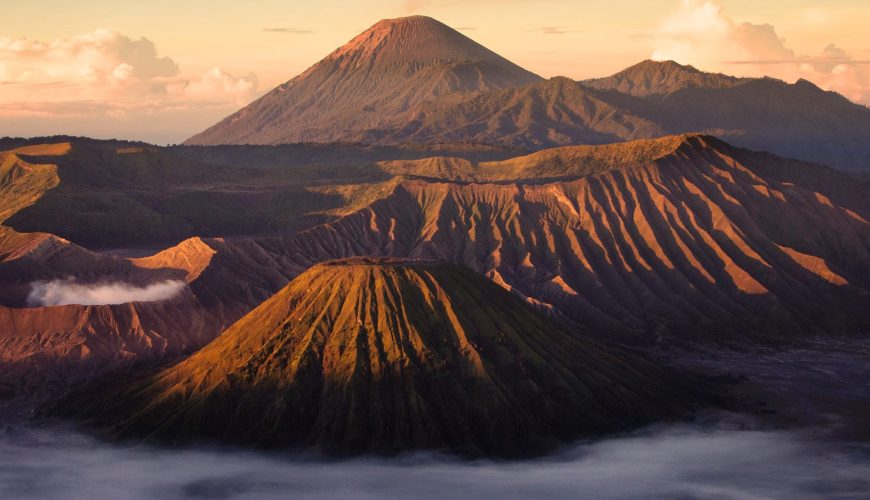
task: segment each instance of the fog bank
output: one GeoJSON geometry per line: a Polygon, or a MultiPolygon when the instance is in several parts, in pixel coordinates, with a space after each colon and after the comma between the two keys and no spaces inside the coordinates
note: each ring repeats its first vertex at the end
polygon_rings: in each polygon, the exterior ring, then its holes
{"type": "Polygon", "coordinates": [[[148,302],[168,299],[177,295],[185,286],[185,282],[177,280],[168,280],[141,287],[121,282],[109,282],[90,284],[78,283],[72,280],[33,281],[27,301],[30,306],[51,306],[71,304],[92,305],[100,305],[121,304],[131,302],[148,302]]]}
{"type": "Polygon", "coordinates": [[[510,463],[476,462],[465,463],[431,456],[418,455],[394,459],[359,459],[336,462],[319,462],[258,453],[198,450],[175,451],[138,447],[116,447],[97,442],[80,435],[55,431],[17,431],[0,439],[0,497],[24,499],[61,498],[123,498],[127,499],[180,498],[265,499],[295,497],[316,499],[443,498],[459,499],[593,498],[616,499],[641,498],[854,498],[870,496],[870,465],[866,448],[837,448],[813,441],[798,432],[704,431],[694,428],[680,427],[578,446],[552,459],[510,463]]]}

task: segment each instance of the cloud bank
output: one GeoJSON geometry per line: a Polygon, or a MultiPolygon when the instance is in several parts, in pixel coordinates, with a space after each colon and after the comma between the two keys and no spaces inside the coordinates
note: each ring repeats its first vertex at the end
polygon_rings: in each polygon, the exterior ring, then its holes
{"type": "Polygon", "coordinates": [[[170,450],[106,445],[76,434],[40,430],[0,438],[0,498],[118,498],[137,499],[166,498],[276,499],[291,496],[312,499],[373,499],[377,498],[440,499],[473,499],[584,498],[611,499],[657,498],[864,498],[870,491],[870,464],[860,450],[837,449],[790,432],[712,431],[677,427],[634,437],[607,440],[577,447],[558,457],[534,461],[501,463],[481,461],[471,463],[420,455],[391,459],[361,459],[327,462],[310,461],[291,456],[204,450],[170,450]]]}
{"type": "Polygon", "coordinates": [[[825,89],[839,92],[853,101],[870,104],[870,62],[857,59],[832,43],[820,48],[817,54],[798,54],[788,46],[772,25],[736,21],[727,15],[723,8],[713,0],[682,0],[680,6],[664,20],[652,34],[652,43],[655,48],[651,56],[654,60],[674,60],[683,64],[691,64],[703,70],[748,76],[768,75],[792,82],[800,78],[809,80],[825,89]]]}
{"type": "Polygon", "coordinates": [[[173,280],[168,280],[140,287],[121,282],[86,284],[77,283],[71,280],[55,280],[46,282],[35,282],[31,284],[31,289],[27,301],[30,306],[51,306],[71,304],[90,305],[103,305],[120,304],[132,302],[149,302],[169,299],[177,295],[186,285],[183,281],[173,280]]]}
{"type": "Polygon", "coordinates": [[[145,38],[133,39],[115,30],[100,29],[70,38],[46,42],[21,38],[0,37],[0,124],[0,135],[28,135],[28,124],[38,120],[43,129],[50,129],[51,120],[73,119],[79,126],[71,128],[63,122],[67,133],[103,135],[112,130],[138,137],[143,134],[137,124],[144,120],[159,123],[161,127],[182,127],[186,130],[172,130],[178,140],[198,130],[199,124],[191,123],[192,117],[176,120],[182,114],[193,115],[218,108],[207,117],[211,120],[251,101],[257,94],[257,79],[254,74],[238,77],[214,67],[202,74],[186,75],[172,58],[159,55],[155,43],[145,38]],[[97,125],[111,123],[102,129],[97,125]],[[160,120],[171,116],[174,120],[160,120]]]}

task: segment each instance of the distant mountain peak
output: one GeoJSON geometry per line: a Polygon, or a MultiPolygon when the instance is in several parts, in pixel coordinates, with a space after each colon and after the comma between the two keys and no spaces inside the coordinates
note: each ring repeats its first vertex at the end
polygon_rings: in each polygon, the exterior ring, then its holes
{"type": "Polygon", "coordinates": [[[365,134],[415,105],[448,94],[469,93],[521,86],[542,80],[540,76],[522,68],[437,20],[422,15],[380,20],[298,76],[274,89],[258,100],[188,141],[193,144],[266,144],[304,142],[362,141],[365,134]]]}
{"type": "Polygon", "coordinates": [[[714,73],[705,73],[690,65],[683,65],[672,60],[658,61],[648,59],[621,71],[609,77],[587,80],[584,84],[603,90],[617,90],[621,92],[641,97],[669,94],[685,88],[695,87],[706,88],[721,88],[733,86],[745,80],[740,78],[714,73]]]}
{"type": "Polygon", "coordinates": [[[644,70],[685,71],[693,73],[701,73],[701,71],[691,65],[687,65],[681,64],[673,60],[660,60],[646,59],[624,70],[624,72],[644,70]]]}

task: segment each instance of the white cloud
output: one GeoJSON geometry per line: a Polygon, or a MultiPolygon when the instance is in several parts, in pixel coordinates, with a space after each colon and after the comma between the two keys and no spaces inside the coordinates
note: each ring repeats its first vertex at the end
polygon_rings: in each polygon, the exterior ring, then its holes
{"type": "Polygon", "coordinates": [[[35,84],[57,81],[87,82],[104,81],[111,78],[113,71],[121,65],[128,67],[132,75],[141,80],[163,77],[175,77],[178,73],[178,66],[171,58],[158,56],[154,43],[145,38],[134,40],[114,30],[100,29],[90,33],[79,35],[69,39],[59,39],[49,42],[44,42],[22,38],[16,39],[5,37],[0,38],[0,58],[7,68],[7,79],[15,82],[35,84]]]}
{"type": "Polygon", "coordinates": [[[79,118],[79,127],[62,131],[73,134],[100,134],[105,120],[116,121],[115,135],[125,134],[129,138],[142,138],[142,121],[161,115],[166,115],[161,122],[166,129],[173,130],[177,141],[199,130],[199,122],[207,123],[251,101],[257,94],[257,78],[253,74],[237,77],[219,68],[214,68],[201,75],[185,75],[171,58],[159,55],[153,42],[145,38],[134,40],[114,30],[101,29],[94,32],[48,42],[0,37],[0,114],[0,118],[20,118],[25,122],[3,124],[0,128],[0,135],[27,135],[33,129],[56,134],[51,118],[79,118]],[[182,110],[190,116],[182,119],[172,114],[182,110]]]}
{"type": "Polygon", "coordinates": [[[31,284],[31,291],[28,296],[28,304],[35,306],[51,306],[71,304],[94,305],[122,304],[132,302],[149,302],[169,299],[177,295],[187,285],[182,281],[168,280],[141,287],[121,282],[114,282],[90,284],[84,284],[69,280],[55,280],[46,282],[35,282],[31,284]]]}
{"type": "Polygon", "coordinates": [[[122,498],[134,500],[160,498],[221,498],[233,500],[255,498],[287,498],[289,490],[304,498],[369,500],[375,498],[476,500],[480,499],[587,498],[618,500],[642,498],[866,498],[870,483],[870,471],[864,443],[825,443],[801,433],[697,429],[679,426],[570,446],[553,457],[535,460],[493,461],[488,460],[464,461],[421,453],[390,458],[363,457],[343,460],[315,460],[300,454],[261,453],[197,447],[167,449],[133,444],[120,446],[60,429],[34,425],[24,430],[10,426],[0,439],[0,489],[10,498],[122,498]]]}
{"type": "Polygon", "coordinates": [[[244,102],[254,95],[257,89],[257,80],[255,75],[251,74],[242,78],[237,78],[215,67],[198,77],[187,82],[183,89],[185,95],[194,100],[207,100],[219,96],[239,102],[244,102]]]}
{"type": "Polygon", "coordinates": [[[133,75],[133,68],[130,64],[126,63],[121,63],[113,70],[112,75],[116,80],[123,81],[130,79],[133,75]]]}
{"type": "MultiPolygon", "coordinates": [[[[685,64],[691,64],[701,69],[745,76],[772,76],[788,81],[805,78],[826,89],[836,91],[855,101],[870,103],[870,67],[864,62],[856,60],[834,44],[830,44],[815,55],[797,55],[778,34],[772,25],[735,21],[713,0],[682,0],[680,6],[662,22],[652,37],[654,48],[652,58],[658,60],[673,60],[685,64]]],[[[814,16],[819,17],[822,11],[816,8],[814,16]]]]}

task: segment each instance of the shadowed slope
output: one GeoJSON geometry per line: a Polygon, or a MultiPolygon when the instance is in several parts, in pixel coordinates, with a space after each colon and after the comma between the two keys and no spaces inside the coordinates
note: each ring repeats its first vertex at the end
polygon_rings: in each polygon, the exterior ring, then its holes
{"type": "Polygon", "coordinates": [[[433,101],[416,107],[409,113],[395,117],[388,127],[372,133],[370,137],[384,144],[411,142],[420,143],[457,142],[461,141],[536,149],[564,144],[600,144],[622,140],[660,136],[666,133],[660,125],[649,119],[601,96],[597,91],[564,77],[558,77],[520,87],[433,101]]]}
{"type": "Polygon", "coordinates": [[[615,91],[609,96],[602,94],[601,99],[610,102],[622,102],[625,107],[651,120],[670,133],[695,132],[711,133],[738,146],[769,151],[776,154],[824,164],[845,170],[870,171],[870,143],[866,139],[870,134],[870,108],[854,103],[837,93],[825,91],[803,78],[792,84],[771,78],[738,78],[704,72],[669,61],[661,62],[646,61],[610,77],[582,82],[600,90],[615,91]],[[624,98],[619,95],[637,96],[640,102],[624,98]]]}
{"type": "Polygon", "coordinates": [[[804,79],[792,84],[770,78],[738,78],[703,72],[671,62],[646,61],[611,77],[581,82],[559,77],[521,87],[437,100],[421,104],[371,135],[371,140],[382,144],[468,141],[534,149],[576,144],[594,144],[657,137],[667,134],[700,133],[714,134],[739,146],[770,151],[777,154],[830,165],[844,170],[863,171],[870,169],[870,148],[866,139],[870,134],[870,110],[832,92],[826,92],[804,79]]]}
{"type": "Polygon", "coordinates": [[[292,233],[336,218],[383,196],[396,182],[375,164],[382,160],[425,158],[437,154],[480,160],[508,158],[519,153],[490,147],[463,146],[417,147],[368,147],[357,145],[322,145],[207,147],[162,147],[73,137],[70,143],[37,144],[0,152],[0,223],[21,232],[47,232],[93,249],[159,248],[192,237],[269,236],[292,233]],[[51,154],[52,148],[63,154],[51,154]]]}
{"type": "Polygon", "coordinates": [[[181,442],[196,438],[216,438],[222,442],[280,446],[311,446],[330,453],[393,452],[409,449],[446,449],[467,453],[509,455],[533,453],[575,437],[626,428],[659,417],[672,416],[687,408],[684,389],[675,379],[641,359],[574,336],[553,325],[513,295],[472,272],[456,266],[422,262],[354,259],[324,263],[307,271],[191,358],[120,394],[110,396],[93,407],[98,419],[114,422],[110,432],[123,436],[143,436],[181,442]]]}
{"type": "Polygon", "coordinates": [[[673,61],[658,61],[646,60],[608,77],[588,80],[582,83],[593,88],[605,90],[616,90],[622,93],[640,97],[659,96],[670,94],[688,88],[704,88],[709,89],[733,87],[750,80],[746,78],[738,78],[721,74],[705,73],[691,66],[679,64],[673,61]]]}

